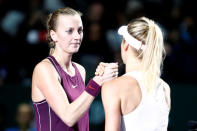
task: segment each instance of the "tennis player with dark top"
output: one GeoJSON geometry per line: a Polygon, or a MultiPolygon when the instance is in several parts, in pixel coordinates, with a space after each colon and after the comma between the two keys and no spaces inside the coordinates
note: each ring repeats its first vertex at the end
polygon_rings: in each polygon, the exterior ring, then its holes
{"type": "Polygon", "coordinates": [[[36,121],[36,125],[37,131],[89,131],[89,116],[88,114],[89,108],[94,99],[99,93],[101,89],[102,84],[106,81],[110,80],[117,76],[118,69],[118,65],[115,63],[101,63],[102,65],[97,68],[96,76],[92,78],[85,87],[85,69],[80,65],[72,61],[72,54],[77,53],[81,44],[83,36],[83,27],[81,17],[81,13],[68,7],[59,9],[52,13],[48,16],[47,27],[47,38],[49,42],[50,50],[49,56],[37,64],[34,69],[32,79],[32,99],[35,112],[36,121]]]}

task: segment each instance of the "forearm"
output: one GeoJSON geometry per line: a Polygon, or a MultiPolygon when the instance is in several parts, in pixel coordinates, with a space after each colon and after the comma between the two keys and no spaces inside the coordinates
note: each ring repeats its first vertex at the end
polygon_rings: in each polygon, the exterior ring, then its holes
{"type": "Polygon", "coordinates": [[[71,126],[75,124],[88,109],[96,96],[97,96],[99,92],[100,94],[100,88],[101,88],[95,81],[91,80],[88,84],[86,88],[82,94],[74,101],[67,106],[67,111],[65,111],[67,118],[64,119],[69,119],[69,123],[71,126]]]}
{"type": "MultiPolygon", "coordinates": [[[[114,71],[113,70],[109,68],[106,68],[105,73],[101,76],[96,76],[91,80],[93,80],[92,82],[90,81],[87,86],[85,90],[74,102],[70,103],[66,109],[68,110],[64,112],[68,114],[65,116],[69,116],[67,117],[70,121],[68,122],[72,125],[71,126],[75,124],[80,118],[88,109],[96,96],[100,93],[101,87],[104,81],[112,79],[114,77],[112,73],[110,73],[114,71]]],[[[114,69],[115,71],[117,70],[115,69],[114,69]]]]}
{"type": "Polygon", "coordinates": [[[83,115],[89,108],[95,97],[91,96],[91,95],[84,91],[76,100],[68,105],[66,110],[65,111],[65,115],[63,117],[64,121],[68,126],[72,127],[83,115]]]}

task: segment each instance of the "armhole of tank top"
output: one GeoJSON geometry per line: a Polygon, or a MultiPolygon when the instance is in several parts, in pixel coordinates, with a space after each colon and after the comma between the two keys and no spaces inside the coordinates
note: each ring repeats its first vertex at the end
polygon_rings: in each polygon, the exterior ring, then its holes
{"type": "Polygon", "coordinates": [[[137,74],[134,72],[131,72],[127,73],[124,75],[129,76],[136,80],[138,84],[142,94],[144,93],[144,92],[142,88],[142,84],[140,82],[139,78],[139,74],[137,74]],[[137,76],[136,77],[136,75],[137,75],[137,76]]]}
{"type": "Polygon", "coordinates": [[[139,87],[141,91],[141,99],[139,103],[136,108],[132,111],[122,116],[123,118],[127,117],[132,114],[135,114],[139,109],[139,107],[140,109],[143,102],[144,96],[144,92],[142,88],[142,85],[140,84],[140,80],[139,80],[137,75],[136,77],[134,73],[133,75],[132,71],[131,73],[128,73],[124,75],[129,76],[136,80],[139,87]]]}
{"type": "Polygon", "coordinates": [[[85,79],[84,81],[81,73],[76,63],[74,62],[72,62],[72,64],[75,69],[75,75],[79,75],[84,83],[85,83],[85,79]]]}
{"type": "Polygon", "coordinates": [[[49,60],[53,65],[58,73],[60,77],[61,82],[60,83],[62,82],[62,75],[60,71],[55,63],[55,62],[50,56],[46,58],[50,59],[49,60]]]}
{"type": "Polygon", "coordinates": [[[43,104],[47,102],[46,99],[43,99],[43,100],[35,102],[32,103],[38,105],[43,104]]]}
{"type": "Polygon", "coordinates": [[[78,69],[76,64],[73,62],[72,63],[72,64],[75,70],[75,74],[76,76],[78,72],[80,75],[79,69],[78,69]]]}

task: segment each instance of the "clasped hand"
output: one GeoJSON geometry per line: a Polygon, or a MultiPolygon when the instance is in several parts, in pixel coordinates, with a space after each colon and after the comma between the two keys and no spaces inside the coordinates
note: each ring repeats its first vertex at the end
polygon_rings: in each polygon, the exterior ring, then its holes
{"type": "Polygon", "coordinates": [[[106,63],[100,62],[96,70],[95,75],[97,76],[101,76],[103,80],[103,82],[105,82],[109,80],[113,80],[111,79],[118,77],[118,63],[106,63]]]}

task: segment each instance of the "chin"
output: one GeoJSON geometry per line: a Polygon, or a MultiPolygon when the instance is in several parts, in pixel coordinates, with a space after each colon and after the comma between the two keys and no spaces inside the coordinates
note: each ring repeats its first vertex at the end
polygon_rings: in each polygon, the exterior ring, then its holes
{"type": "Polygon", "coordinates": [[[70,52],[72,53],[73,53],[73,54],[78,52],[79,51],[79,47],[78,49],[74,49],[70,52]]]}

